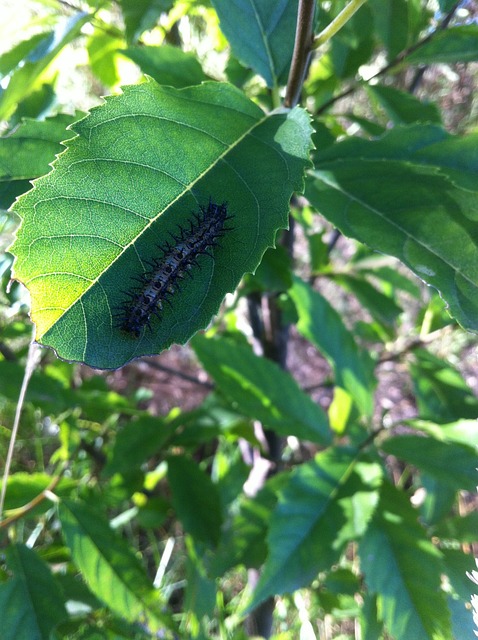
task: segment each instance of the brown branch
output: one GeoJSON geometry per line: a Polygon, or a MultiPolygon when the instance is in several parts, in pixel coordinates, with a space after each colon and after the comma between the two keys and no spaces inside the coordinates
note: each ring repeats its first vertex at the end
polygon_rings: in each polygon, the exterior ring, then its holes
{"type": "Polygon", "coordinates": [[[294,48],[284,102],[284,106],[291,108],[299,104],[303,84],[309,64],[311,52],[313,44],[313,20],[315,8],[315,0],[299,0],[298,13],[294,48]]]}

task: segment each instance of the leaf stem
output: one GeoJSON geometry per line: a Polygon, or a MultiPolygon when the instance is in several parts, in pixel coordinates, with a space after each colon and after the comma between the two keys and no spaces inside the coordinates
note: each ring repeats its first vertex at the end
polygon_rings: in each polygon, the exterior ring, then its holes
{"type": "Polygon", "coordinates": [[[333,19],[331,23],[318,34],[314,39],[313,44],[313,49],[317,48],[332,38],[351,18],[356,12],[367,0],[351,0],[340,13],[333,19]]]}
{"type": "Polygon", "coordinates": [[[315,0],[299,0],[295,40],[293,53],[284,102],[284,106],[291,108],[295,106],[299,103],[302,87],[309,64],[313,41],[313,20],[315,8],[315,0]]]}

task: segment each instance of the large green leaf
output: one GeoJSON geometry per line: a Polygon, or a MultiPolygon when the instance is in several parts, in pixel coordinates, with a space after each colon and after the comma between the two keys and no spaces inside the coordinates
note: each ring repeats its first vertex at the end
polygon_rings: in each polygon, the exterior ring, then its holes
{"type": "Polygon", "coordinates": [[[354,401],[363,413],[369,415],[373,410],[373,391],[375,384],[373,373],[373,362],[366,352],[361,351],[355,342],[353,336],[347,329],[338,313],[322,295],[314,290],[299,278],[295,278],[293,286],[290,290],[290,295],[296,306],[299,316],[297,327],[300,333],[319,348],[334,369],[337,384],[342,387],[350,393],[354,401]]]}
{"type": "Polygon", "coordinates": [[[298,3],[287,0],[211,0],[220,20],[220,27],[228,40],[237,58],[247,66],[251,67],[264,78],[269,87],[275,87],[279,84],[285,84],[293,51],[297,14],[298,3]]]}
{"type": "Polygon", "coordinates": [[[237,410],[252,418],[260,420],[269,428],[284,436],[294,435],[298,438],[328,444],[332,439],[325,412],[304,392],[300,388],[292,377],[270,360],[256,356],[248,346],[239,345],[225,339],[208,339],[203,336],[197,336],[193,342],[193,346],[204,367],[214,379],[221,390],[231,401],[237,404],[237,410]]]}
{"type": "Polygon", "coordinates": [[[440,554],[426,537],[424,531],[417,521],[417,515],[405,494],[390,485],[386,484],[382,488],[380,501],[373,518],[360,544],[359,552],[366,583],[371,592],[377,594],[378,610],[388,630],[396,640],[407,640],[413,638],[424,640],[448,640],[452,639],[449,614],[443,592],[440,588],[443,567],[440,554]]]}
{"type": "Polygon", "coordinates": [[[363,533],[378,501],[378,491],[375,490],[381,475],[379,464],[358,462],[356,451],[336,448],[321,453],[313,460],[294,469],[287,484],[279,494],[279,501],[271,517],[268,538],[269,554],[260,580],[253,597],[253,606],[271,595],[291,592],[306,585],[322,570],[328,569],[337,562],[347,542],[357,538],[363,533]]]}
{"type": "Polygon", "coordinates": [[[114,612],[131,622],[144,621],[153,629],[157,629],[169,623],[162,613],[159,592],[155,590],[133,552],[125,541],[114,532],[100,514],[85,503],[69,501],[62,501],[60,505],[60,517],[63,533],[75,564],[80,570],[91,591],[114,612]]]}
{"type": "Polygon", "coordinates": [[[319,158],[307,188],[307,194],[312,204],[345,234],[356,238],[376,250],[396,256],[425,281],[439,289],[449,306],[450,312],[467,329],[478,330],[478,260],[476,223],[478,219],[477,178],[478,148],[476,135],[463,138],[452,137],[433,126],[398,128],[378,142],[350,139],[328,148],[319,158]]]}
{"type": "Polygon", "coordinates": [[[54,627],[60,622],[67,617],[64,601],[58,585],[47,567],[34,551],[23,545],[17,544],[8,547],[5,552],[8,567],[13,574],[12,578],[0,585],[1,640],[49,640],[54,627]]]}
{"type": "Polygon", "coordinates": [[[35,188],[18,200],[14,210],[24,219],[12,251],[16,256],[13,276],[28,285],[32,301],[32,318],[37,326],[36,341],[54,348],[60,357],[83,362],[99,368],[115,368],[138,356],[157,353],[175,342],[183,343],[209,322],[226,293],[234,289],[245,272],[254,271],[267,247],[272,245],[278,228],[287,226],[288,204],[292,192],[303,188],[303,170],[308,161],[311,128],[307,114],[301,108],[266,115],[233,86],[214,82],[181,90],[158,86],[152,79],[142,84],[125,88],[123,95],[110,98],[73,127],[78,135],[68,143],[68,148],[55,162],[53,172],[35,182],[35,188]],[[216,203],[228,202],[231,223],[213,254],[200,256],[197,265],[162,312],[160,321],[154,317],[151,331],[146,326],[138,338],[121,331],[116,315],[124,307],[128,293],[139,288],[134,280],[150,268],[146,265],[163,254],[161,249],[178,231],[178,225],[188,227],[198,206],[207,206],[210,198],[216,203]]]}

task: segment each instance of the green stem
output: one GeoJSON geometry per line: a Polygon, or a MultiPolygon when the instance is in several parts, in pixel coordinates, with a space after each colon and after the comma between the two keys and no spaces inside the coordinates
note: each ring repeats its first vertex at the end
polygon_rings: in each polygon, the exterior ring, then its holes
{"type": "Polygon", "coordinates": [[[333,20],[325,29],[314,38],[313,46],[314,50],[329,40],[348,22],[355,13],[367,0],[351,0],[346,6],[333,20]]]}

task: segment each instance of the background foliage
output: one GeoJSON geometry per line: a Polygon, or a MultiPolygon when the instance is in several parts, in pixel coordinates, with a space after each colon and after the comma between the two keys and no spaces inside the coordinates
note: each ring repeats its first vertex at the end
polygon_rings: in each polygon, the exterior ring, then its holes
{"type": "Polygon", "coordinates": [[[0,605],[3,639],[227,638],[451,640],[474,636],[470,599],[478,526],[475,491],[478,456],[476,346],[478,308],[476,79],[478,52],[477,4],[471,1],[391,0],[300,2],[270,0],[42,2],[6,3],[7,21],[19,28],[5,32],[0,60],[0,199],[2,230],[0,313],[0,452],[3,461],[22,412],[11,468],[2,486],[0,605]],[[128,275],[188,213],[211,197],[228,203],[235,222],[212,259],[206,259],[157,326],[137,343],[121,335],[110,319],[128,275]],[[31,346],[30,302],[38,342],[52,347],[64,358],[106,370],[193,338],[190,343],[108,374],[57,359],[52,351],[31,346]],[[7,250],[17,225],[13,275],[26,284],[30,293],[11,280],[12,256],[7,250]],[[316,38],[308,61],[309,29],[316,38]]]}

